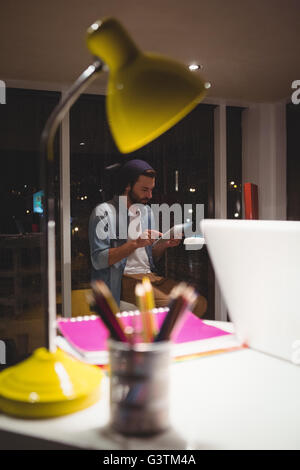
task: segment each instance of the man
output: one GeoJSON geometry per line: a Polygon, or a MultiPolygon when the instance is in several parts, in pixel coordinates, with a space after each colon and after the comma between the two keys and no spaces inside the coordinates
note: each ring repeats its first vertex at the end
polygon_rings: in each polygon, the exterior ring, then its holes
{"type": "MultiPolygon", "coordinates": [[[[177,238],[161,239],[152,246],[161,233],[153,229],[154,223],[153,215],[147,203],[151,200],[156,174],[152,167],[147,162],[135,159],[126,163],[120,171],[118,194],[110,201],[98,205],[91,214],[89,226],[89,236],[92,266],[92,279],[101,279],[107,284],[119,305],[120,299],[135,304],[135,286],[146,275],[152,283],[156,307],[163,307],[167,305],[169,300],[168,296],[171,290],[179,282],[156,275],[155,264],[163,255],[166,250],[178,245],[181,240],[177,238]]],[[[193,310],[197,316],[201,316],[205,313],[207,306],[207,300],[200,294],[193,310]]]]}

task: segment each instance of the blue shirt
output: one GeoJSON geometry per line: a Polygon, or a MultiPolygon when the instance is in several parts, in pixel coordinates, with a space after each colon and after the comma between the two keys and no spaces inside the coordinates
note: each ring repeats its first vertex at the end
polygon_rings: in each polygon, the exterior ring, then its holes
{"type": "MultiPolygon", "coordinates": [[[[110,289],[119,306],[120,301],[122,277],[127,260],[127,256],[109,267],[108,261],[109,249],[121,246],[129,239],[127,234],[129,219],[127,205],[127,196],[115,196],[112,200],[99,204],[93,211],[90,217],[89,224],[89,234],[90,252],[92,267],[91,280],[103,280],[110,289]]],[[[139,205],[141,212],[141,227],[143,231],[154,227],[154,219],[149,205],[139,205]]],[[[145,246],[148,257],[151,271],[155,270],[152,253],[152,245],[145,246]]]]}

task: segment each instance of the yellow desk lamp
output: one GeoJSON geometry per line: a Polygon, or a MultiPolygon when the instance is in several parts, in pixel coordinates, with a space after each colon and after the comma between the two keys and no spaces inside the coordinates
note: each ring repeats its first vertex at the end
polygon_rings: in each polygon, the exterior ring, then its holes
{"type": "Polygon", "coordinates": [[[6,369],[0,375],[0,410],[19,417],[42,418],[61,415],[78,411],[96,402],[99,398],[100,384],[103,374],[100,369],[76,360],[56,347],[56,292],[55,247],[54,159],[53,142],[57,129],[66,114],[79,96],[108,64],[110,72],[106,103],[108,121],[115,141],[121,153],[131,152],[147,144],[170,128],[186,115],[203,99],[209,86],[185,66],[171,59],[148,53],[142,53],[122,26],[116,19],[108,18],[91,25],[87,32],[87,45],[91,53],[96,57],[95,62],[86,69],[63,97],[52,113],[46,125],[41,138],[42,151],[46,158],[45,204],[47,244],[47,260],[46,260],[48,312],[48,348],[39,348],[27,359],[19,364],[6,369]]]}

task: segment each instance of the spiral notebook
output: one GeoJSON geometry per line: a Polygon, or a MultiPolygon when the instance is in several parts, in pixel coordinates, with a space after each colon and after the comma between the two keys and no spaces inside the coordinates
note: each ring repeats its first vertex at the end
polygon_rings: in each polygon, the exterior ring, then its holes
{"type": "MultiPolygon", "coordinates": [[[[100,318],[94,315],[71,318],[58,318],[57,323],[58,332],[62,335],[57,336],[57,346],[76,357],[91,364],[104,365],[108,363],[107,340],[109,336],[108,332],[100,318]]],[[[190,312],[186,312],[181,321],[173,333],[171,338],[174,344],[172,352],[173,357],[179,359],[184,357],[201,355],[207,353],[227,351],[241,348],[243,346],[234,335],[223,330],[207,324],[190,312]]],[[[140,312],[124,312],[119,315],[124,327],[131,326],[138,328],[141,321],[140,312]]],[[[167,312],[165,309],[156,309],[156,318],[158,327],[160,327],[167,312]]]]}

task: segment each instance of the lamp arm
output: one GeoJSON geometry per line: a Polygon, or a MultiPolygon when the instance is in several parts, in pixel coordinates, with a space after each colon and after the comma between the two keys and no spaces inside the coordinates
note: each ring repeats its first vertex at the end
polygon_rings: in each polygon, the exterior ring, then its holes
{"type": "Polygon", "coordinates": [[[46,234],[47,246],[47,254],[44,252],[44,268],[43,273],[44,277],[48,274],[47,283],[45,280],[45,294],[47,297],[48,315],[47,334],[47,347],[50,352],[55,352],[56,348],[55,342],[56,334],[56,268],[55,245],[55,208],[54,185],[54,140],[56,132],[64,117],[83,91],[89,86],[104,68],[104,64],[97,58],[78,78],[69,89],[62,97],[60,101],[51,114],[44,128],[41,139],[41,146],[42,160],[45,165],[44,177],[45,199],[45,213],[44,224],[48,224],[44,228],[46,234]]]}

